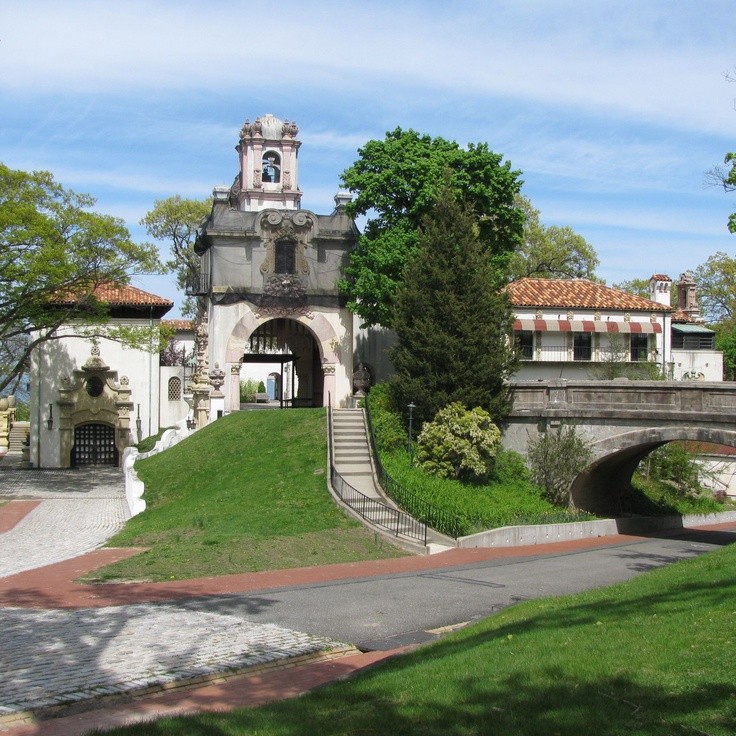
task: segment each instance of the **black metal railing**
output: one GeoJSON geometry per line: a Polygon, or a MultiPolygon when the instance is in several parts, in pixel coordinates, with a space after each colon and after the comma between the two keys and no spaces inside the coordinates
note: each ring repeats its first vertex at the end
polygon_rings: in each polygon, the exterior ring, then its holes
{"type": "Polygon", "coordinates": [[[383,466],[379,454],[368,400],[365,400],[365,414],[369,432],[371,450],[379,482],[386,495],[415,519],[425,523],[431,528],[453,538],[457,538],[465,533],[465,525],[457,516],[443,509],[439,509],[411,492],[390,476],[383,466]]]}
{"type": "Polygon", "coordinates": [[[333,419],[330,395],[328,402],[329,457],[330,465],[330,478],[333,489],[340,499],[356,513],[370,523],[397,537],[405,537],[422,543],[426,546],[428,539],[428,525],[402,510],[390,506],[376,499],[370,498],[356,489],[339,473],[334,464],[333,419]]]}

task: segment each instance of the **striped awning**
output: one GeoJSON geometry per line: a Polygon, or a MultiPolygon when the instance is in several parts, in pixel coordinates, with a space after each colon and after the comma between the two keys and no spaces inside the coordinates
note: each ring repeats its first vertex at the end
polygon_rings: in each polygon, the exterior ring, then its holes
{"type": "Polygon", "coordinates": [[[514,326],[514,331],[569,332],[628,333],[639,334],[662,333],[662,324],[655,322],[632,322],[589,320],[515,319],[514,326]]]}

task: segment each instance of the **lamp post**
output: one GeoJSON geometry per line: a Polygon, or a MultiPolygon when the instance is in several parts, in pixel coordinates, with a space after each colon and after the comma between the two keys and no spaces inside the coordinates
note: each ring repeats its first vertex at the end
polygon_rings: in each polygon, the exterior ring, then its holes
{"type": "Polygon", "coordinates": [[[414,463],[413,462],[412,426],[413,416],[413,411],[417,406],[412,402],[408,404],[409,415],[408,428],[408,451],[410,459],[410,464],[414,463]]]}

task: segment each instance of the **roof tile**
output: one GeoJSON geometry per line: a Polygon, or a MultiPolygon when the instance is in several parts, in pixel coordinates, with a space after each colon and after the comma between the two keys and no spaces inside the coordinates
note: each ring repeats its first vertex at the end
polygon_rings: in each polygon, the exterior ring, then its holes
{"type": "Polygon", "coordinates": [[[585,279],[571,279],[567,280],[557,279],[523,278],[510,284],[506,287],[514,307],[544,307],[621,310],[627,311],[670,312],[671,308],[660,303],[585,279]]]}

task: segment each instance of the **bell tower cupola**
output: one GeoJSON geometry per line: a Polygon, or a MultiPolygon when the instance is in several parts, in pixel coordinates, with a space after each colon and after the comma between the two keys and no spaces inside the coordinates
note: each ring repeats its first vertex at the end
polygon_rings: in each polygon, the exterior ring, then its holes
{"type": "Polygon", "coordinates": [[[247,118],[240,132],[240,140],[236,148],[240,158],[240,171],[231,190],[231,205],[240,210],[257,211],[269,208],[296,210],[300,208],[302,194],[298,187],[298,150],[301,144],[296,138],[299,130],[295,122],[283,121],[268,113],[251,123],[247,118]]]}

